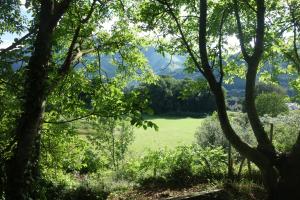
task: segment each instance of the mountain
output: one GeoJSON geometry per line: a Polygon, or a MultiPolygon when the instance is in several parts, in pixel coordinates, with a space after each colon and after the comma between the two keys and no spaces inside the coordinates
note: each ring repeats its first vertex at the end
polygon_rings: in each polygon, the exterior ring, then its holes
{"type": "MultiPolygon", "coordinates": [[[[177,79],[192,78],[192,79],[204,77],[198,72],[191,74],[187,73],[184,69],[184,63],[187,57],[179,55],[171,55],[166,53],[164,56],[156,51],[154,47],[149,47],[142,50],[142,51],[147,59],[149,64],[152,68],[155,74],[160,75],[166,75],[171,76],[177,79]]],[[[223,84],[227,91],[227,94],[231,96],[244,96],[245,80],[236,77],[233,84],[223,84]]],[[[101,57],[101,64],[103,69],[106,73],[108,77],[114,76],[116,71],[116,67],[112,65],[111,61],[114,55],[106,55],[101,57]]],[[[284,87],[288,92],[291,96],[292,92],[289,89],[288,84],[291,77],[287,75],[279,75],[279,81],[280,85],[284,87]]],[[[271,71],[273,67],[266,63],[264,70],[271,71]]],[[[13,64],[13,69],[17,69],[21,66],[21,62],[13,64]]],[[[85,59],[91,60],[96,58],[91,56],[85,59]]],[[[287,66],[286,63],[282,63],[283,68],[287,66]]],[[[241,64],[243,61],[236,61],[241,64]]],[[[236,55],[231,58],[236,58],[236,55]]],[[[84,65],[79,65],[80,68],[84,65]]]]}

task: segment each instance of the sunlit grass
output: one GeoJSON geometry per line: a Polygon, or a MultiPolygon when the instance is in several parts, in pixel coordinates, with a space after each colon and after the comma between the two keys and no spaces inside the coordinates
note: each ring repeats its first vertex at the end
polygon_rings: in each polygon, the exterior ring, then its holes
{"type": "MultiPolygon", "coordinates": [[[[155,116],[148,119],[158,125],[159,129],[160,130],[156,131],[152,128],[147,128],[146,130],[142,128],[134,127],[134,135],[135,137],[133,143],[129,147],[129,154],[141,155],[148,149],[154,150],[167,147],[171,149],[177,146],[182,145],[188,145],[194,143],[195,139],[194,135],[196,130],[201,124],[203,118],[177,117],[166,117],[168,116],[161,117],[155,116]]],[[[92,135],[96,133],[92,126],[84,120],[76,122],[75,126],[77,127],[78,133],[82,136],[92,135]]]]}
{"type": "Polygon", "coordinates": [[[132,145],[130,146],[129,151],[135,154],[142,154],[145,150],[150,149],[152,150],[166,147],[169,148],[174,148],[180,145],[187,145],[191,144],[196,141],[194,136],[196,129],[200,126],[203,119],[196,118],[192,118],[186,117],[188,118],[170,117],[158,117],[156,118],[150,119],[159,126],[158,132],[153,129],[149,128],[145,130],[142,128],[135,128],[134,131],[135,135],[135,139],[132,145]]]}

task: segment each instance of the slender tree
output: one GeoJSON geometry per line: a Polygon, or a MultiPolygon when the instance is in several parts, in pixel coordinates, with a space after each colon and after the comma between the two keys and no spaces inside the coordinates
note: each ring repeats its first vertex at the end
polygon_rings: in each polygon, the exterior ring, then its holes
{"type": "MultiPolygon", "coordinates": [[[[266,19],[265,15],[267,6],[264,0],[248,1],[211,1],[203,0],[187,2],[182,1],[152,0],[142,3],[141,10],[141,20],[146,23],[147,27],[155,31],[161,32],[165,35],[169,35],[172,39],[172,44],[174,48],[168,47],[168,50],[176,49],[176,53],[188,54],[187,67],[198,71],[205,77],[216,100],[219,121],[224,134],[233,147],[242,155],[257,165],[262,173],[264,184],[269,194],[269,199],[300,199],[300,194],[299,189],[297,189],[300,184],[300,159],[299,155],[300,141],[300,135],[296,142],[292,151],[287,153],[280,153],[275,149],[264,128],[259,118],[255,105],[255,85],[259,66],[264,64],[263,59],[266,44],[271,46],[276,37],[270,37],[266,30],[266,19]],[[223,51],[226,50],[224,43],[224,37],[233,34],[238,35],[242,56],[246,65],[246,72],[245,76],[246,82],[245,92],[246,110],[253,132],[258,144],[258,147],[252,147],[241,139],[237,134],[230,123],[226,109],[225,98],[222,87],[223,79],[231,73],[237,73],[239,68],[231,68],[232,72],[228,71],[228,67],[233,64],[230,60],[227,65],[224,65],[224,58],[223,51]],[[232,28],[235,23],[237,28],[232,28]],[[266,35],[268,35],[268,39],[266,43],[266,35]]],[[[269,1],[268,9],[277,8],[275,2],[269,1]]],[[[272,20],[268,20],[269,25],[275,18],[272,20]]]]}

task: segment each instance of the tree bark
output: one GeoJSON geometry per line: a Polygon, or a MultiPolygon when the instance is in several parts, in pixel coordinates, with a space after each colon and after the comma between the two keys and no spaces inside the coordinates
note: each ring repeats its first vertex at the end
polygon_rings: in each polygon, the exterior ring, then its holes
{"type": "Polygon", "coordinates": [[[227,175],[229,180],[233,181],[234,177],[233,165],[232,154],[232,148],[230,143],[229,142],[228,149],[228,175],[227,175]]]}
{"type": "Polygon", "coordinates": [[[300,198],[300,144],[300,131],[296,142],[293,148],[290,153],[280,155],[280,157],[276,166],[279,172],[279,177],[276,188],[271,195],[272,196],[274,200],[282,200],[286,199],[293,200],[299,200],[300,198]]]}
{"type": "Polygon", "coordinates": [[[48,78],[49,62],[51,57],[52,39],[53,33],[57,23],[68,7],[70,1],[66,0],[63,1],[58,5],[60,13],[54,13],[54,1],[44,0],[41,3],[38,31],[34,45],[34,50],[27,66],[27,73],[25,79],[25,83],[24,92],[25,96],[21,116],[18,121],[15,133],[16,148],[13,151],[13,155],[7,164],[7,175],[6,198],[8,200],[20,200],[29,198],[34,189],[34,171],[36,170],[38,159],[36,156],[39,156],[40,129],[42,122],[48,87],[48,78]]]}
{"type": "Polygon", "coordinates": [[[246,159],[247,158],[242,158],[239,168],[237,176],[237,178],[238,182],[241,178],[242,171],[244,163],[246,159]]]}

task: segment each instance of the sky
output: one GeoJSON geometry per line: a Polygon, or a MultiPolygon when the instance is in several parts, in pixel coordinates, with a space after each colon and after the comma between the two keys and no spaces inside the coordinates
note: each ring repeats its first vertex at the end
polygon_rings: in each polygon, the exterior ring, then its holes
{"type": "MultiPolygon", "coordinates": [[[[5,33],[1,36],[0,37],[0,41],[1,41],[0,45],[0,49],[6,48],[11,45],[15,38],[20,38],[28,32],[24,32],[20,34],[5,33]]],[[[239,42],[236,36],[230,36],[223,39],[227,41],[227,43],[224,47],[227,49],[231,48],[231,51],[237,51],[235,50],[239,49],[239,42]]],[[[24,5],[26,0],[20,0],[21,2],[21,14],[25,16],[26,18],[30,19],[31,16],[30,13],[27,13],[27,10],[24,5]]],[[[103,26],[105,30],[110,30],[111,27],[116,20],[111,20],[106,23],[103,26]]],[[[148,33],[141,33],[140,36],[148,36],[153,35],[151,36],[155,36],[155,34],[151,34],[149,35],[149,31],[148,33]]]]}
{"type": "MultiPolygon", "coordinates": [[[[0,44],[0,49],[8,47],[10,45],[11,45],[15,38],[19,38],[26,34],[26,32],[19,34],[21,35],[9,33],[5,32],[7,33],[4,33],[4,34],[0,36],[0,40],[2,41],[0,44]]],[[[30,18],[30,14],[28,14],[26,9],[24,5],[26,0],[20,0],[21,4],[21,14],[27,17],[28,18],[30,18]]]]}

